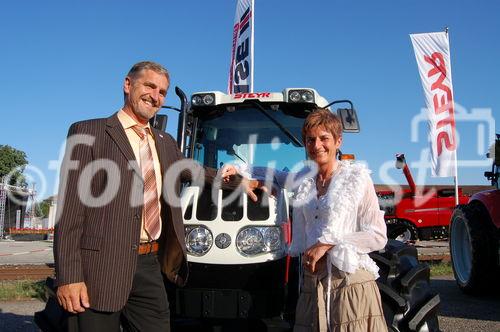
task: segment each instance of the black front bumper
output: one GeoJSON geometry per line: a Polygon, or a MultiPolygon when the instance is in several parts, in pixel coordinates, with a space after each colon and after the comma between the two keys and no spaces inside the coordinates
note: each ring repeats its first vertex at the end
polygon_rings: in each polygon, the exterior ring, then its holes
{"type": "MultiPolygon", "coordinates": [[[[275,261],[256,264],[234,265],[221,265],[190,263],[190,273],[188,283],[184,288],[176,289],[175,296],[175,312],[177,316],[188,318],[229,319],[244,318],[266,318],[279,316],[287,311],[287,304],[290,296],[296,297],[293,292],[297,287],[295,282],[285,282],[287,266],[286,257],[275,261]]],[[[290,281],[295,280],[290,274],[290,281]]],[[[296,264],[292,264],[291,272],[296,264]]]]}

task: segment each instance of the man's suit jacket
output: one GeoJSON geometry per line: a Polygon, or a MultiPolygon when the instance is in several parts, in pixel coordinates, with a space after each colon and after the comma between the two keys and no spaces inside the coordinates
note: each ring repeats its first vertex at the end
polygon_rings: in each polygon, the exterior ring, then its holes
{"type": "MultiPolygon", "coordinates": [[[[91,308],[102,311],[119,311],[125,304],[130,292],[137,261],[142,216],[143,182],[140,169],[124,130],[115,113],[111,118],[89,120],[75,123],[69,129],[66,153],[61,170],[57,221],[55,229],[54,251],[57,285],[79,282],[85,282],[88,290],[91,308]],[[72,144],[71,139],[88,140],[82,144],[72,144]],[[112,167],[110,172],[103,171],[103,167],[112,167]]],[[[178,285],[183,285],[187,278],[188,273],[182,216],[178,196],[181,186],[181,180],[194,179],[202,175],[203,168],[194,161],[190,171],[185,171],[175,179],[163,178],[163,185],[174,185],[176,194],[167,198],[162,189],[161,203],[162,231],[159,239],[160,245],[159,256],[163,271],[169,280],[178,285]]],[[[173,138],[166,133],[152,129],[163,176],[172,164],[183,158],[173,138]]],[[[216,175],[216,170],[205,168],[205,181],[211,182],[216,175]]]]}

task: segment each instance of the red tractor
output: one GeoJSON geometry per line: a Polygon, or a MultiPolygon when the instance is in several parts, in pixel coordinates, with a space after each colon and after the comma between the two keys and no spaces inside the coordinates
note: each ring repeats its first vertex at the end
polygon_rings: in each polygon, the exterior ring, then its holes
{"type": "MultiPolygon", "coordinates": [[[[392,191],[377,191],[381,207],[385,212],[385,218],[387,225],[388,238],[399,240],[403,242],[420,239],[421,240],[426,240],[446,237],[448,233],[448,228],[451,215],[455,206],[455,190],[452,188],[433,189],[435,188],[421,189],[417,188],[405,159],[404,154],[396,154],[396,168],[402,169],[405,176],[408,182],[409,189],[404,189],[399,193],[392,191]]],[[[468,201],[468,197],[463,194],[461,189],[459,189],[459,204],[464,204],[468,201]]]]}
{"type": "Polygon", "coordinates": [[[456,281],[461,290],[470,294],[480,294],[492,289],[492,286],[497,286],[500,278],[500,201],[500,193],[498,180],[500,171],[500,135],[497,134],[495,145],[486,156],[493,159],[492,171],[485,172],[485,177],[490,180],[494,189],[478,192],[472,196],[467,204],[457,206],[452,216],[450,230],[450,250],[453,269],[456,281]]]}

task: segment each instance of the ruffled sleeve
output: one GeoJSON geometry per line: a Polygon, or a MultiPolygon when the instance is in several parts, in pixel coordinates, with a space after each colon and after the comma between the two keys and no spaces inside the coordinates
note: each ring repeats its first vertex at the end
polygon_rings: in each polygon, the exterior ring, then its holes
{"type": "Polygon", "coordinates": [[[360,253],[367,253],[384,248],[387,242],[386,230],[386,226],[384,218],[384,212],[380,210],[373,183],[369,175],[367,174],[363,176],[363,177],[366,182],[363,199],[361,201],[358,207],[357,220],[359,227],[359,231],[343,235],[342,243],[350,245],[360,253]]]}
{"type": "Polygon", "coordinates": [[[375,277],[378,277],[378,268],[373,260],[371,260],[367,254],[370,252],[384,248],[387,241],[386,232],[386,227],[384,219],[384,212],[380,210],[377,197],[374,188],[373,183],[368,172],[362,172],[359,177],[362,183],[361,188],[361,198],[357,206],[357,210],[353,211],[354,216],[350,218],[351,212],[346,216],[346,220],[352,220],[356,225],[344,224],[344,229],[352,229],[352,231],[338,233],[334,236],[327,231],[319,241],[335,245],[328,253],[331,263],[341,270],[350,273],[354,273],[360,266],[373,273],[375,277]]]}

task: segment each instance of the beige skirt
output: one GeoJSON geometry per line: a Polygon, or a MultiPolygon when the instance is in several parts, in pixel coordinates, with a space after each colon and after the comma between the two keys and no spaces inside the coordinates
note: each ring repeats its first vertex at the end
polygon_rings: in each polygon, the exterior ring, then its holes
{"type": "Polygon", "coordinates": [[[360,269],[352,274],[344,273],[332,265],[331,272],[330,306],[329,327],[326,308],[328,283],[328,273],[326,267],[326,260],[321,260],[317,265],[318,271],[314,273],[304,271],[303,284],[296,308],[296,319],[294,328],[295,332],[315,331],[325,332],[350,331],[388,331],[383,314],[379,290],[372,274],[364,269],[360,269]]]}

